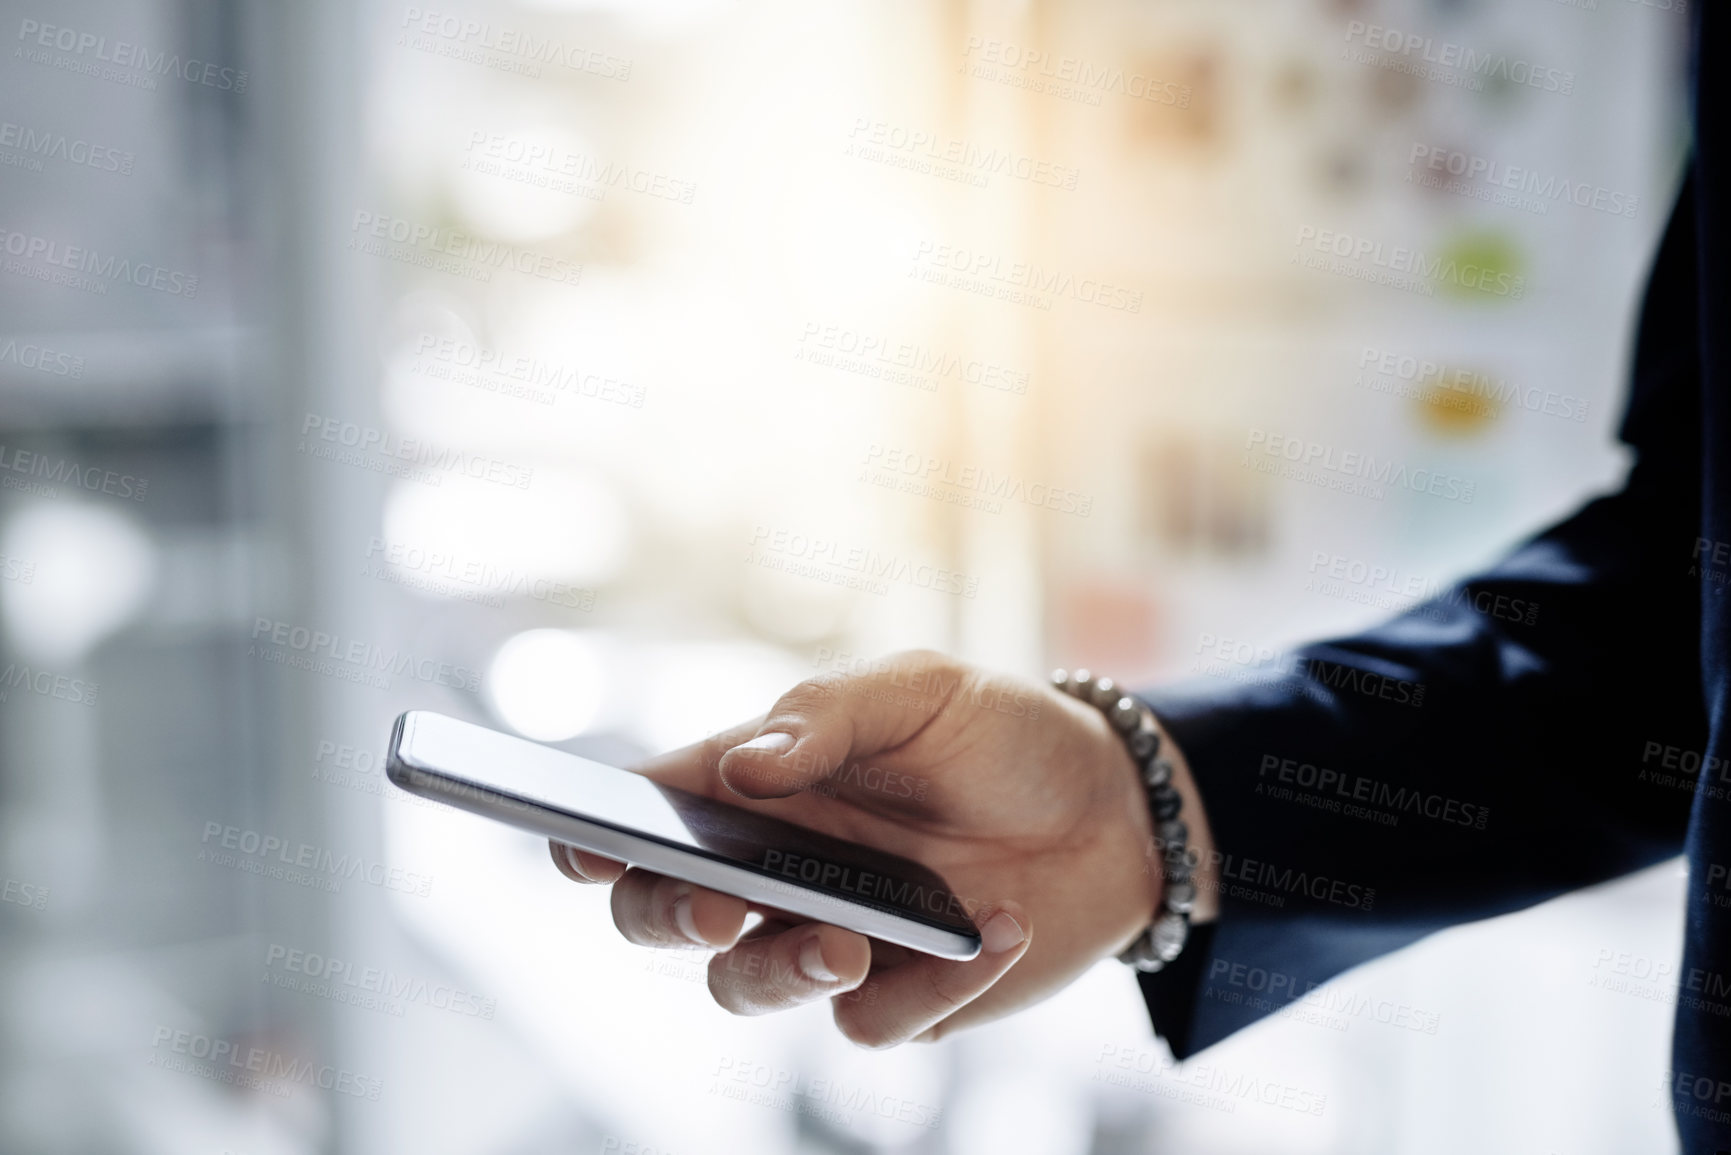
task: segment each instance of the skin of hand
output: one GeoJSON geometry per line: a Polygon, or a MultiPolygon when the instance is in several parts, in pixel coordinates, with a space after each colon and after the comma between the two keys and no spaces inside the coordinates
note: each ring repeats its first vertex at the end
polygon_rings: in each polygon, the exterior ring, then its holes
{"type": "MultiPolygon", "coordinates": [[[[942,960],[552,842],[553,862],[572,881],[611,884],[613,920],[628,941],[647,946],[713,948],[708,984],[717,1004],[736,1014],[760,1014],[829,998],[839,1031],[858,1045],[874,1049],[927,1040],[1014,1012],[1058,991],[1100,959],[1119,953],[1150,923],[1162,890],[1146,795],[1126,748],[1101,712],[1044,684],[983,671],[939,654],[916,650],[882,660],[867,674],[829,674],[801,682],[764,716],[648,762],[640,771],[661,782],[913,859],[940,873],[974,919],[984,943],[980,956],[968,962],[942,960]],[[763,920],[744,932],[750,912],[763,920]]],[[[1168,738],[1162,750],[1173,763],[1192,846],[1199,854],[1196,922],[1213,918],[1217,905],[1211,834],[1187,766],[1168,738]]]]}

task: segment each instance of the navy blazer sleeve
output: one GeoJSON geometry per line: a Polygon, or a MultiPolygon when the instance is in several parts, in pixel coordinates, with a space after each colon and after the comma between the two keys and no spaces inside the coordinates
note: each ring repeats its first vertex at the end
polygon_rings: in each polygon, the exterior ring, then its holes
{"type": "Polygon", "coordinates": [[[1277,677],[1252,685],[1190,684],[1144,694],[1192,765],[1215,837],[1221,876],[1221,918],[1200,928],[1174,967],[1139,979],[1156,1029],[1181,1058],[1218,1041],[1344,970],[1451,924],[1515,910],[1680,853],[1694,783],[1654,752],[1668,746],[1702,751],[1707,731],[1700,670],[1700,581],[1693,558],[1701,509],[1701,427],[1693,198],[1690,176],[1661,243],[1641,311],[1630,399],[1620,434],[1636,455],[1626,486],[1517,548],[1490,571],[1368,632],[1309,645],[1277,677]]]}

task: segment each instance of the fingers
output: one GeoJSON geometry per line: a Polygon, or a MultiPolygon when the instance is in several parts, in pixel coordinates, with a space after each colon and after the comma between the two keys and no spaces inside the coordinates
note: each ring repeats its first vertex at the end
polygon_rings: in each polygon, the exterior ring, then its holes
{"type": "Polygon", "coordinates": [[[626,870],[625,864],[555,841],[550,841],[549,845],[553,861],[557,869],[566,877],[574,882],[610,884],[618,880],[626,870]]]}
{"type": "Polygon", "coordinates": [[[614,884],[611,894],[611,908],[616,926],[626,940],[641,946],[701,946],[713,949],[728,949],[739,939],[749,907],[745,900],[632,867],[614,884]]]}
{"type": "Polygon", "coordinates": [[[952,1016],[990,989],[1025,953],[1031,943],[1032,925],[1021,905],[1007,901],[985,919],[981,927],[982,952],[969,962],[956,962],[911,952],[900,965],[874,968],[865,986],[876,997],[835,1001],[834,1015],[838,1028],[852,1041],[871,1050],[891,1047],[913,1039],[932,1041],[941,1035],[952,1016]]]}
{"type": "Polygon", "coordinates": [[[732,949],[715,956],[709,964],[709,988],[718,1005],[737,1015],[756,1015],[791,1007],[851,991],[865,979],[871,963],[871,943],[862,935],[833,926],[809,923],[792,926],[778,922],[768,923],[732,949]]]}
{"type": "Polygon", "coordinates": [[[936,653],[913,652],[893,659],[904,680],[918,680],[921,693],[885,693],[875,675],[829,675],[804,681],[782,696],[762,721],[754,737],[726,751],[719,760],[720,780],[736,793],[752,798],[788,797],[838,772],[850,758],[865,758],[909,741],[944,708],[962,678],[960,669],[936,653]]]}

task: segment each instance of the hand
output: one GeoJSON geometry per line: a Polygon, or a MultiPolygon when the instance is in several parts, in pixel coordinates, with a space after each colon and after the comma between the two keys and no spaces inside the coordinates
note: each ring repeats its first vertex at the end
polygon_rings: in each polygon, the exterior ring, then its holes
{"type": "MultiPolygon", "coordinates": [[[[737,1014],[758,1014],[830,997],[839,1030],[859,1045],[875,1048],[935,1039],[955,1029],[1000,1017],[1054,994],[1092,964],[1125,948],[1153,918],[1162,887],[1144,789],[1122,741],[1101,712],[1043,684],[987,673],[932,652],[894,655],[867,675],[825,675],[796,685],[765,716],[650,762],[642,771],[657,780],[916,860],[937,871],[975,917],[984,948],[972,962],[939,959],[553,843],[555,865],[573,881],[613,883],[612,911],[624,937],[642,946],[712,946],[709,988],[719,1005],[737,1014]],[[764,920],[742,937],[748,912],[764,920]]],[[[1171,750],[1193,845],[1208,863],[1211,843],[1200,801],[1177,752],[1171,750]]],[[[1199,885],[1198,917],[1208,918],[1212,890],[1199,885]]]]}

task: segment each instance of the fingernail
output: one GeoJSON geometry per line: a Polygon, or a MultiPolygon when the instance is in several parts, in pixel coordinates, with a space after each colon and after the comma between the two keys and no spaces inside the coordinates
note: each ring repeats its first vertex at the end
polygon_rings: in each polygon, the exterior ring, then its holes
{"type": "Polygon", "coordinates": [[[568,864],[579,877],[591,882],[596,881],[582,866],[577,848],[570,846],[565,847],[565,856],[568,864]]]}
{"type": "Polygon", "coordinates": [[[822,956],[820,936],[815,935],[805,941],[799,952],[798,959],[801,970],[812,982],[829,983],[837,981],[839,976],[827,967],[822,956]]]}
{"type": "Polygon", "coordinates": [[[783,753],[794,745],[796,740],[793,735],[783,732],[768,732],[738,746],[734,749],[762,751],[778,754],[783,753]]]}
{"type": "Polygon", "coordinates": [[[707,945],[696,927],[692,911],[692,898],[689,892],[677,897],[672,909],[675,923],[683,934],[694,944],[707,945]]]}
{"type": "Polygon", "coordinates": [[[981,935],[983,948],[986,953],[1000,953],[1011,949],[1023,942],[1026,936],[1022,926],[1006,911],[1000,911],[982,928],[981,935]]]}

